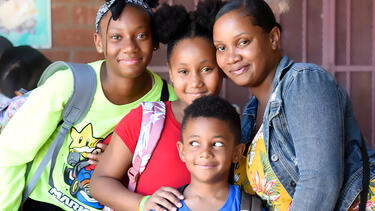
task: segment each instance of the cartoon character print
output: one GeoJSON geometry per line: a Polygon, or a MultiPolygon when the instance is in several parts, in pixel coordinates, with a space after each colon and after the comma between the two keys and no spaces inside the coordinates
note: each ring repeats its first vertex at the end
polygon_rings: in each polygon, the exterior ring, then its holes
{"type": "MultiPolygon", "coordinates": [[[[104,138],[95,138],[93,135],[93,128],[91,123],[89,123],[80,131],[73,127],[70,134],[72,141],[69,147],[70,151],[67,160],[68,165],[64,171],[64,177],[65,183],[70,186],[70,194],[84,204],[92,207],[97,209],[101,209],[105,206],[90,196],[89,190],[90,180],[96,165],[89,164],[87,155],[91,153],[101,152],[101,149],[96,147],[98,143],[103,142],[104,138]]],[[[106,139],[106,140],[110,138],[110,134],[106,139]]],[[[109,140],[104,142],[109,143],[109,140]]]]}

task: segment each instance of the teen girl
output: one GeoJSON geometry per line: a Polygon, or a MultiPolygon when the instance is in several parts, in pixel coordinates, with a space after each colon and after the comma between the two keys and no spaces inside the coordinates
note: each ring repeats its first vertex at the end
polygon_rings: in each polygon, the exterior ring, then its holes
{"type": "MultiPolygon", "coordinates": [[[[280,39],[280,26],[276,23],[274,15],[268,5],[262,0],[233,0],[224,6],[217,14],[214,26],[214,42],[218,64],[229,78],[240,86],[249,87],[254,96],[245,108],[242,123],[242,134],[244,142],[252,142],[247,157],[246,169],[247,177],[253,190],[274,210],[357,210],[362,186],[363,167],[361,149],[369,154],[371,181],[375,176],[375,168],[371,165],[375,163],[374,151],[361,143],[360,131],[354,116],[350,100],[346,92],[327,71],[316,65],[305,63],[296,63],[281,54],[279,47],[280,39]]],[[[367,204],[368,210],[375,203],[372,184],[367,204]]]]}
{"type": "MultiPolygon", "coordinates": [[[[97,87],[93,102],[89,111],[81,122],[73,126],[58,155],[53,173],[54,188],[50,186],[49,181],[50,169],[46,168],[23,208],[27,210],[91,210],[102,209],[103,205],[94,199],[88,190],[94,166],[89,164],[87,154],[101,150],[98,145],[110,134],[124,115],[144,101],[153,101],[161,99],[162,81],[160,77],[146,69],[151,59],[153,50],[158,44],[157,39],[153,39],[153,26],[151,8],[157,6],[157,1],[110,0],[106,2],[98,11],[94,39],[97,51],[104,54],[105,60],[93,62],[89,64],[96,71],[97,87]]],[[[0,139],[1,146],[0,151],[0,210],[18,210],[21,199],[21,194],[25,186],[25,179],[26,163],[33,160],[34,164],[29,174],[32,175],[56,135],[56,129],[61,119],[61,113],[73,90],[73,78],[69,71],[59,71],[48,79],[44,85],[34,90],[26,102],[11,120],[2,133],[0,139]]],[[[171,99],[176,99],[171,87],[170,87],[171,99]]]]}
{"type": "Polygon", "coordinates": [[[184,164],[180,159],[176,145],[180,138],[180,126],[183,116],[183,110],[196,99],[202,96],[219,94],[222,82],[223,75],[216,62],[214,46],[212,44],[212,25],[209,18],[213,19],[214,9],[218,9],[220,4],[216,1],[199,2],[197,11],[192,14],[187,13],[184,7],[180,6],[171,7],[165,4],[156,12],[155,19],[160,27],[158,31],[158,36],[161,42],[167,43],[167,59],[170,77],[179,100],[171,102],[166,102],[166,116],[163,130],[158,143],[144,171],[139,177],[135,193],[130,191],[122,183],[127,171],[131,167],[133,155],[140,131],[142,119],[142,107],[132,110],[119,124],[115,129],[114,134],[93,175],[91,186],[91,192],[95,198],[111,208],[118,210],[136,210],[140,203],[145,210],[176,210],[181,204],[178,198],[184,197],[175,189],[190,182],[190,175],[184,164]],[[145,198],[146,195],[152,195],[145,198]]]}

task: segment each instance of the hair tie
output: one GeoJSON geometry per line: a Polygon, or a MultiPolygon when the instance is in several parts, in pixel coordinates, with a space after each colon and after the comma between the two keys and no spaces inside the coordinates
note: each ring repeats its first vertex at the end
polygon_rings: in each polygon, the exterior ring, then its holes
{"type": "Polygon", "coordinates": [[[96,33],[100,32],[99,31],[99,25],[102,18],[110,9],[111,11],[113,20],[117,20],[121,14],[121,13],[126,5],[130,3],[138,5],[145,9],[151,16],[153,13],[149,5],[142,0],[110,0],[102,5],[99,9],[96,16],[96,33]]]}

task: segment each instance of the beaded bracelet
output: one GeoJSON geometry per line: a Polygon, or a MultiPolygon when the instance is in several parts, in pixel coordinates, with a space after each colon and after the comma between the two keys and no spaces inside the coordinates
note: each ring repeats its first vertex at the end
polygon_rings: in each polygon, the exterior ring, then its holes
{"type": "Polygon", "coordinates": [[[152,196],[150,195],[146,195],[148,196],[144,196],[139,203],[138,207],[138,211],[143,211],[144,209],[145,204],[147,200],[152,196]]]}

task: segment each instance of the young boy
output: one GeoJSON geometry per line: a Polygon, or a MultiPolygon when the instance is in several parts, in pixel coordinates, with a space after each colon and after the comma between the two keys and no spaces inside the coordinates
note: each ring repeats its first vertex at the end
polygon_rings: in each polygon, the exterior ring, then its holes
{"type": "Polygon", "coordinates": [[[216,96],[206,96],[196,100],[185,109],[185,113],[181,127],[181,142],[177,143],[178,148],[181,159],[186,165],[191,174],[191,183],[179,189],[183,194],[185,199],[181,202],[183,206],[178,210],[203,210],[207,211],[212,210],[240,210],[241,198],[241,192],[237,186],[228,183],[228,179],[231,172],[231,165],[237,163],[240,159],[246,145],[240,143],[241,132],[240,119],[238,114],[233,106],[225,100],[216,96]]]}

